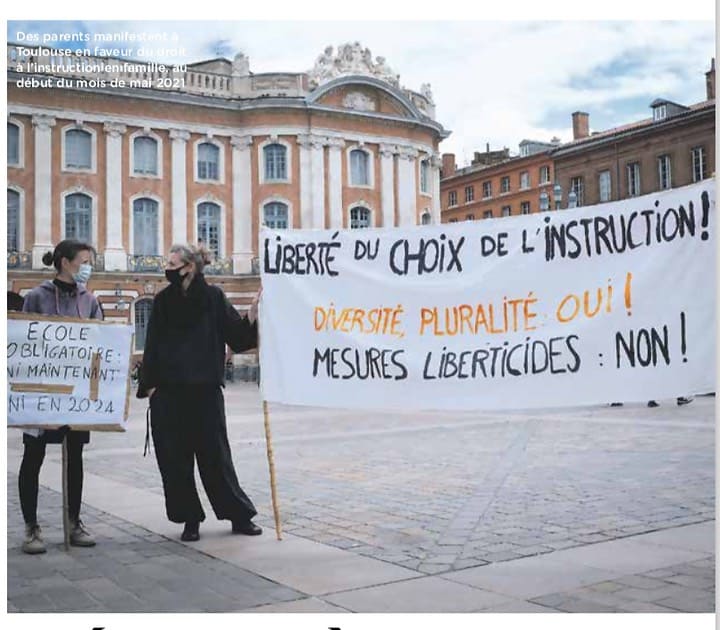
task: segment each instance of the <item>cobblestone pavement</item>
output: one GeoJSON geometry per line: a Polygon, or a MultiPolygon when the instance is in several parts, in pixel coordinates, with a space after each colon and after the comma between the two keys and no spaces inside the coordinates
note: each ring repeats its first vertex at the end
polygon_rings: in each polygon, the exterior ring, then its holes
{"type": "MultiPolygon", "coordinates": [[[[714,397],[698,397],[693,404],[679,408],[671,400],[652,410],[641,404],[514,413],[394,413],[376,414],[270,405],[280,510],[284,532],[429,575],[514,560],[714,519],[714,397]]],[[[224,582],[225,574],[241,587],[248,576],[235,567],[224,567],[185,546],[88,508],[83,516],[94,531],[113,540],[83,555],[53,562],[68,562],[68,576],[59,568],[47,586],[61,593],[100,577],[100,597],[78,598],[78,605],[93,606],[100,600],[107,611],[136,601],[137,609],[170,610],[170,599],[147,602],[123,585],[116,591],[106,559],[115,564],[120,576],[136,564],[149,574],[145,580],[164,575],[161,592],[185,594],[181,568],[189,562],[205,563],[208,581],[224,582]]],[[[539,608],[563,610],[713,610],[714,557],[673,567],[662,574],[637,574],[634,585],[606,580],[574,591],[548,595],[530,602],[539,608]]],[[[257,522],[271,529],[273,525],[261,406],[257,386],[237,382],[226,389],[229,434],[240,482],[259,508],[257,522]]],[[[153,451],[143,459],[144,405],[133,398],[130,428],[126,434],[94,434],[85,456],[86,471],[157,494],[162,503],[162,490],[153,451]]],[[[8,573],[9,600],[18,610],[27,610],[30,582],[39,578],[31,569],[51,560],[20,557],[21,519],[11,491],[17,479],[9,472],[8,573]]],[[[293,600],[298,594],[270,582],[237,599],[217,593],[205,609],[188,584],[181,610],[236,609],[252,602],[293,600]]],[[[57,513],[56,496],[43,488],[39,513],[57,513]]],[[[19,433],[8,432],[8,448],[17,455],[22,449],[19,433]]],[[[59,449],[48,449],[47,460],[60,461],[59,449]]],[[[48,594],[43,602],[50,610],[55,600],[48,594]]]]}

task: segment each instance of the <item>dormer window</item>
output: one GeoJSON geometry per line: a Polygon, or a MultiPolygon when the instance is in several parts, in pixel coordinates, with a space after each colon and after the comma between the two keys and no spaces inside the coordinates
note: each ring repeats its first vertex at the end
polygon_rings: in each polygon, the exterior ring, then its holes
{"type": "Polygon", "coordinates": [[[658,104],[653,109],[653,120],[656,121],[664,120],[667,116],[667,104],[658,104]]]}

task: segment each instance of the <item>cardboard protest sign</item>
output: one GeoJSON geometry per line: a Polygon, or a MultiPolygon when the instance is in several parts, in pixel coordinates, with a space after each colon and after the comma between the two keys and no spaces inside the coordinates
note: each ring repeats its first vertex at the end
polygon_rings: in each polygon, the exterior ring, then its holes
{"type": "Polygon", "coordinates": [[[134,329],[130,325],[91,320],[45,316],[26,313],[9,313],[7,325],[7,371],[8,427],[54,428],[69,424],[73,428],[124,432],[128,414],[130,389],[129,367],[134,329]]]}
{"type": "Polygon", "coordinates": [[[707,180],[691,186],[622,201],[564,211],[455,224],[364,230],[261,230],[260,239],[263,294],[260,353],[263,397],[270,402],[355,408],[442,409],[497,409],[549,407],[634,401],[715,391],[715,182],[707,180]]]}

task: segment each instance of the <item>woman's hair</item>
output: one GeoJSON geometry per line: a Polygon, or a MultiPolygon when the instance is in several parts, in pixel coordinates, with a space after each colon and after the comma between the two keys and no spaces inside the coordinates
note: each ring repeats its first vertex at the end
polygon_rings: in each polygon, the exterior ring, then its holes
{"type": "Polygon", "coordinates": [[[205,265],[212,263],[212,257],[209,251],[203,246],[195,246],[188,244],[173,244],[170,249],[170,253],[175,253],[179,254],[181,260],[184,264],[195,263],[196,267],[197,273],[202,273],[205,265]]]}
{"type": "Polygon", "coordinates": [[[61,270],[61,259],[65,258],[71,261],[76,257],[79,252],[84,251],[90,251],[94,257],[96,253],[96,249],[87,243],[72,239],[66,239],[57,244],[53,252],[48,251],[43,255],[42,260],[43,264],[47,266],[54,266],[59,273],[61,270]]]}

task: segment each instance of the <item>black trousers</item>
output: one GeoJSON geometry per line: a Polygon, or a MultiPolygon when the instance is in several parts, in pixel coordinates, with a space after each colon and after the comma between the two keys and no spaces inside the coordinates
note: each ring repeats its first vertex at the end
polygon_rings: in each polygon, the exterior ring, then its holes
{"type": "Polygon", "coordinates": [[[248,521],[257,514],[255,507],[239,485],[233,463],[227,434],[223,392],[219,385],[160,386],[150,400],[153,443],[164,489],[167,516],[171,522],[202,522],[206,517],[199,499],[195,482],[194,463],[196,459],[204,488],[217,518],[235,521],[248,521]]]}
{"type": "MultiPolygon", "coordinates": [[[[55,433],[45,432],[49,435],[43,434],[36,438],[28,434],[23,434],[24,452],[19,474],[19,493],[24,522],[30,525],[37,523],[37,511],[39,484],[39,474],[45,456],[47,443],[54,443],[55,439],[47,439],[55,433]]],[[[81,503],[83,480],[83,468],[82,453],[84,444],[88,439],[88,432],[83,431],[77,432],[70,431],[68,435],[68,506],[70,519],[76,521],[79,517],[81,503]]]]}

